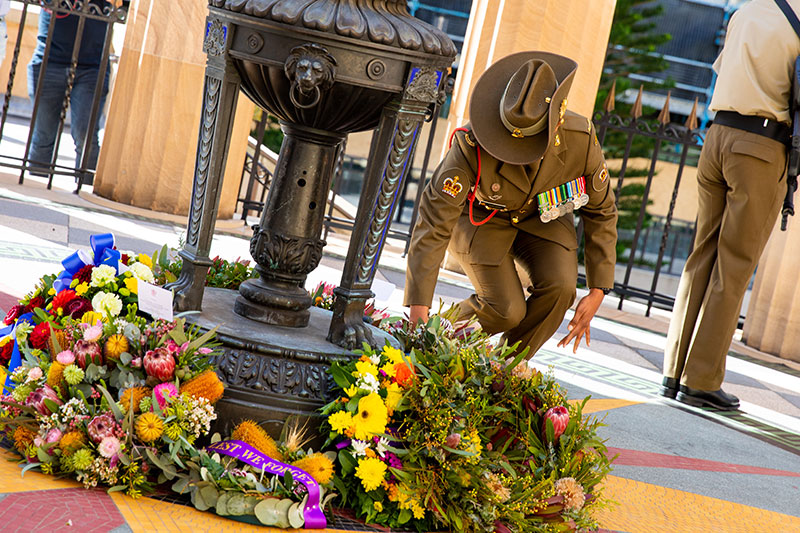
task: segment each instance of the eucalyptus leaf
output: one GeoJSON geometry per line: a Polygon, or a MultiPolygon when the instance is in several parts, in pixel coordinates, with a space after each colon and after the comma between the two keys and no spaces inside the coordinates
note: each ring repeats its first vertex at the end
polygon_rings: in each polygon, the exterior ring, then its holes
{"type": "Polygon", "coordinates": [[[295,503],[290,506],[288,513],[288,519],[290,527],[295,528],[302,528],[305,523],[303,512],[303,508],[300,503],[295,503]]]}
{"type": "Polygon", "coordinates": [[[123,417],[123,414],[120,409],[116,402],[106,388],[100,384],[95,385],[100,391],[106,399],[108,404],[114,415],[116,420],[120,421],[123,417]]]}
{"type": "Polygon", "coordinates": [[[277,504],[279,500],[272,498],[263,500],[256,505],[254,509],[255,516],[263,525],[270,526],[275,526],[278,521],[278,517],[277,504]]]}
{"type": "Polygon", "coordinates": [[[120,361],[123,365],[129,365],[133,358],[133,356],[128,352],[126,351],[121,353],[119,357],[120,361]]]}

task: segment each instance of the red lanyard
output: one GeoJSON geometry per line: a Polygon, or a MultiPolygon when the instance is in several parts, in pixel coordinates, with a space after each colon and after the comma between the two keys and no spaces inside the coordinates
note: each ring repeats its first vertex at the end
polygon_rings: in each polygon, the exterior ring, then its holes
{"type": "MultiPolygon", "coordinates": [[[[467,196],[469,200],[469,214],[470,222],[475,226],[479,226],[484,224],[490,220],[499,210],[495,209],[484,219],[478,222],[477,223],[473,217],[473,206],[475,198],[475,192],[478,188],[481,176],[481,159],[480,148],[476,142],[477,164],[477,173],[475,185],[469,192],[467,196]]],[[[448,148],[451,148],[453,137],[457,131],[463,131],[469,134],[469,130],[465,128],[455,128],[449,137],[448,148]]]]}

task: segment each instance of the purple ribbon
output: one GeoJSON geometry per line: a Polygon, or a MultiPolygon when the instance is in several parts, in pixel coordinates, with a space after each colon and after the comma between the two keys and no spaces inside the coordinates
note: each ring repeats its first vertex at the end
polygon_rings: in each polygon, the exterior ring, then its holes
{"type": "Polygon", "coordinates": [[[82,268],[87,265],[93,264],[97,266],[104,264],[114,267],[119,272],[119,262],[121,258],[121,253],[113,249],[115,241],[113,234],[109,233],[105,234],[98,234],[90,236],[90,246],[95,257],[91,258],[86,252],[80,250],[73,253],[62,261],[65,270],[60,273],[53,284],[53,288],[58,292],[68,289],[75,274],[82,268]]]}
{"type": "Polygon", "coordinates": [[[287,471],[291,473],[294,481],[301,483],[306,487],[308,496],[307,502],[304,508],[304,529],[325,529],[327,525],[326,519],[320,507],[320,489],[318,484],[311,475],[299,468],[276,461],[244,442],[237,440],[227,440],[215,443],[205,448],[207,450],[230,456],[258,469],[271,474],[282,475],[287,471]]]}

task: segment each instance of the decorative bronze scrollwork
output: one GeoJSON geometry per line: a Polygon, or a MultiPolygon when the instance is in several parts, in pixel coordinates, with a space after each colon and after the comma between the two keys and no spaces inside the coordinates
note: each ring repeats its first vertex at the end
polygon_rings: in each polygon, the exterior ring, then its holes
{"type": "Polygon", "coordinates": [[[296,107],[305,109],[316,106],[319,102],[323,91],[327,91],[334,84],[336,69],[336,59],[322,46],[311,43],[307,43],[292,49],[284,64],[284,72],[292,83],[289,96],[292,102],[296,107]],[[310,102],[302,102],[310,97],[310,102]]]}

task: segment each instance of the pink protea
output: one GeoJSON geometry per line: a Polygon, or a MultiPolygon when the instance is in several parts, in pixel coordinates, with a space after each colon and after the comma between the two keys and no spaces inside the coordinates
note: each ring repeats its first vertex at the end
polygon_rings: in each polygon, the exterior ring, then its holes
{"type": "Polygon", "coordinates": [[[46,398],[52,401],[57,405],[62,405],[63,402],[60,400],[56,392],[49,385],[45,385],[42,387],[37,389],[30,393],[26,399],[26,405],[33,407],[38,412],[43,415],[50,415],[51,411],[45,403],[46,398]]]}
{"type": "Polygon", "coordinates": [[[146,374],[163,382],[172,380],[174,376],[175,364],[175,360],[166,347],[160,347],[153,350],[147,351],[143,360],[143,364],[146,374]]]}
{"type": "Polygon", "coordinates": [[[76,341],[73,351],[78,365],[81,369],[86,369],[89,364],[103,365],[104,359],[102,347],[97,342],[82,340],[76,341]]]}
{"type": "Polygon", "coordinates": [[[96,416],[91,420],[87,426],[87,431],[91,439],[96,443],[100,443],[104,438],[115,436],[117,425],[112,413],[106,411],[106,413],[96,416]]]}
{"type": "Polygon", "coordinates": [[[558,441],[559,437],[563,434],[569,422],[569,414],[567,409],[563,406],[553,406],[545,413],[544,418],[542,431],[546,436],[546,429],[547,419],[552,422],[554,430],[554,440],[558,441]]]}
{"type": "Polygon", "coordinates": [[[165,409],[167,405],[167,398],[179,396],[179,391],[173,382],[166,382],[155,386],[153,390],[160,409],[165,409]]]}

